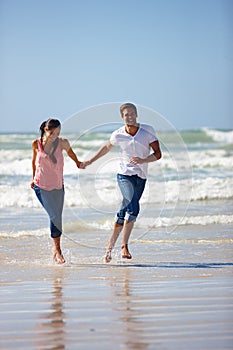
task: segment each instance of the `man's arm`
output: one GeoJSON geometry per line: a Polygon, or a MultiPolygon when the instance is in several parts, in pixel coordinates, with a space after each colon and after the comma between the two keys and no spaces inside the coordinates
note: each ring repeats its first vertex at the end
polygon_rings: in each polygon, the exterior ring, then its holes
{"type": "Polygon", "coordinates": [[[110,151],[113,146],[110,142],[109,140],[108,142],[101,147],[97,152],[89,161],[85,162],[86,163],[90,164],[94,162],[100,158],[105,155],[110,151]]]}

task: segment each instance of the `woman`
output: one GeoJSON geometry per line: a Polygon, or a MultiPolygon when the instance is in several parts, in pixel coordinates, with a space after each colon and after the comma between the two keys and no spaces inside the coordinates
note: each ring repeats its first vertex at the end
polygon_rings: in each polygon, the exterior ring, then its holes
{"type": "Polygon", "coordinates": [[[63,171],[64,161],[62,151],[65,150],[70,158],[76,163],[77,167],[83,169],[85,168],[84,164],[80,162],[71,147],[68,140],[60,137],[59,138],[61,127],[60,121],[56,119],[49,119],[42,123],[40,127],[41,135],[39,139],[35,139],[32,143],[33,154],[32,161],[33,179],[31,183],[31,187],[35,192],[37,197],[49,216],[50,220],[50,226],[51,236],[53,240],[53,258],[56,263],[60,264],[64,264],[65,260],[62,254],[60,244],[60,240],[62,232],[62,215],[64,200],[64,188],[63,171]]]}

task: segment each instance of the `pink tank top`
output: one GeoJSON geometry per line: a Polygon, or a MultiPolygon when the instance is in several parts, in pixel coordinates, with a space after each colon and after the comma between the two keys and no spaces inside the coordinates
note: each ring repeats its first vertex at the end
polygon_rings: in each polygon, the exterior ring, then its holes
{"type": "Polygon", "coordinates": [[[53,162],[48,154],[46,154],[42,146],[41,139],[38,139],[38,150],[36,160],[36,170],[34,180],[35,184],[42,189],[49,191],[55,189],[61,189],[64,183],[63,174],[64,160],[62,152],[61,144],[61,140],[59,137],[59,142],[54,154],[54,155],[58,163],[53,163],[53,162]]]}

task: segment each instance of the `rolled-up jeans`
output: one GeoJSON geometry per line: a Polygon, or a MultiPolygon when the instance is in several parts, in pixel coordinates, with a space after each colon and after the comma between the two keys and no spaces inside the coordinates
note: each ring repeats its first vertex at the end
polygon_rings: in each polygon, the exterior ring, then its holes
{"type": "Polygon", "coordinates": [[[125,220],[129,222],[135,222],[140,210],[139,201],[143,193],[146,183],[146,179],[142,179],[137,175],[133,175],[131,176],[127,175],[117,174],[117,179],[120,190],[122,194],[123,198],[120,209],[117,213],[115,218],[115,222],[123,226],[125,220]]]}
{"type": "Polygon", "coordinates": [[[62,214],[64,202],[64,185],[63,188],[58,190],[56,189],[49,191],[44,190],[40,188],[36,185],[34,185],[34,190],[38,199],[46,211],[49,216],[50,222],[50,227],[51,237],[54,238],[60,237],[62,233],[62,214]]]}

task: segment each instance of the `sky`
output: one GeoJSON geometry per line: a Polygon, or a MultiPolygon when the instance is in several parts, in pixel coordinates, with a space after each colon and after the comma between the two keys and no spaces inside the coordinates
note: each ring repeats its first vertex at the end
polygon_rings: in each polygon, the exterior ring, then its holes
{"type": "MultiPolygon", "coordinates": [[[[202,127],[229,129],[233,128],[233,39],[233,0],[227,0],[39,0],[0,0],[0,116],[1,120],[0,132],[29,132],[37,130],[41,122],[51,117],[65,120],[79,111],[103,104],[131,102],[158,112],[168,120],[177,130],[194,129],[202,127]]],[[[80,128],[84,127],[85,120],[80,120],[80,128]]],[[[109,120],[114,119],[110,114],[109,120]]]]}

